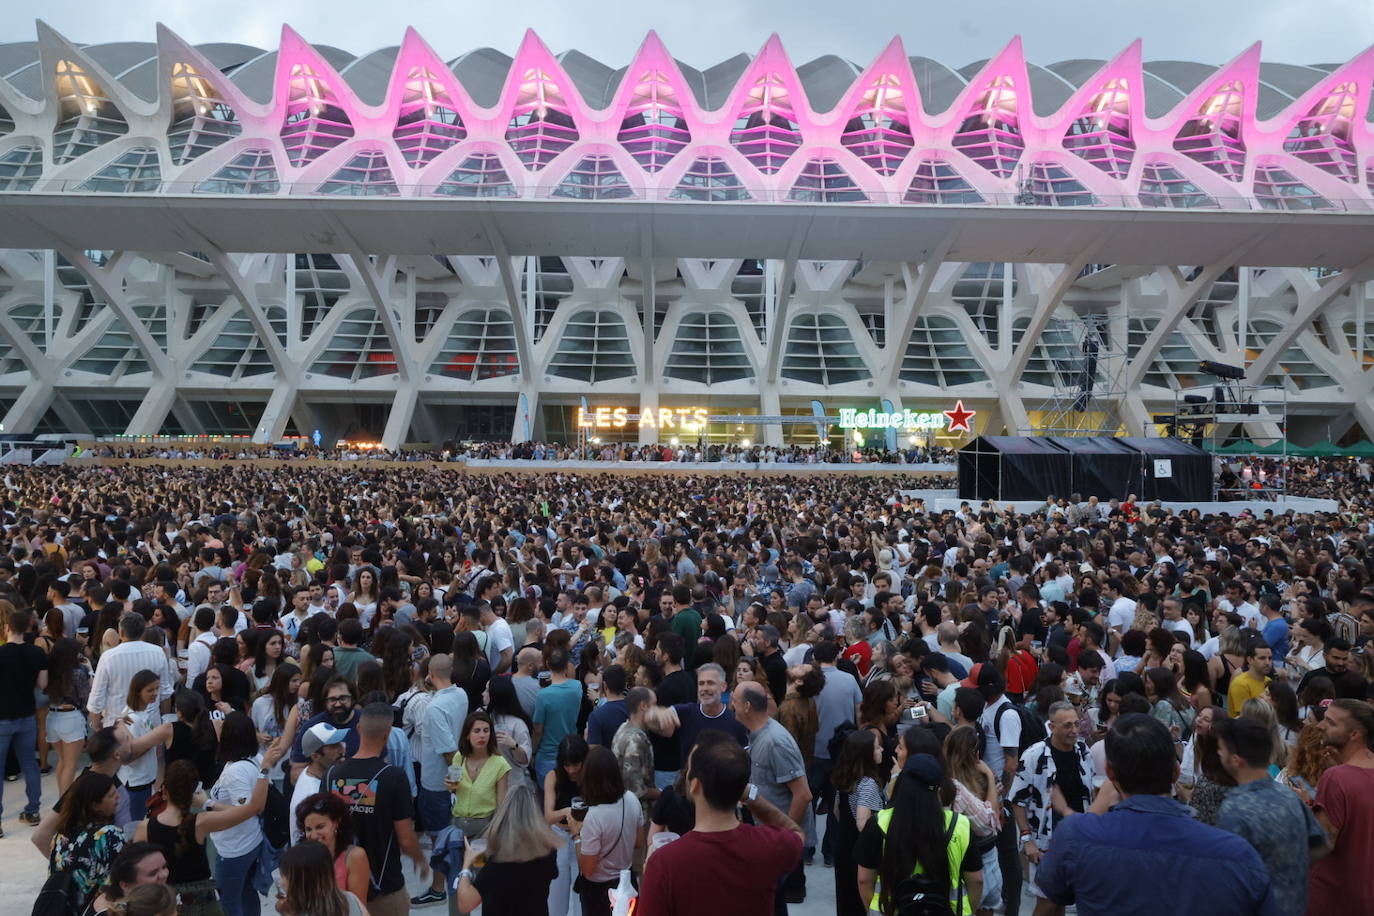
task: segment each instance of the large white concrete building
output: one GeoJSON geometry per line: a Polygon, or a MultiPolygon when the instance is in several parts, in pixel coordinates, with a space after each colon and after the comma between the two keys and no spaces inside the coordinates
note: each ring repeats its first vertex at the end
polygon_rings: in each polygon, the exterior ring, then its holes
{"type": "MultiPolygon", "coordinates": [[[[653,35],[628,66],[615,69],[573,51],[555,56],[531,34],[512,58],[487,48],[445,60],[410,31],[398,45],[362,56],[309,44],[287,29],[277,51],[221,44],[192,47],[163,30],[154,42],[78,46],[38,24],[37,41],[0,46],[0,409],[5,432],[70,431],[94,434],[244,434],[268,442],[290,433],[380,439],[386,446],[458,438],[575,439],[578,407],[656,416],[666,409],[700,408],[717,417],[837,415],[844,408],[940,413],[958,401],[975,410],[973,431],[1027,430],[1047,422],[1045,402],[1068,389],[1087,326],[1104,341],[1097,385],[1125,429],[1138,435],[1184,386],[1208,382],[1202,359],[1243,367],[1250,382],[1284,388],[1294,439],[1374,432],[1374,337],[1366,323],[1374,254],[1374,138],[1368,123],[1374,55],[1317,67],[1262,63],[1257,46],[1224,66],[1142,61],[1138,43],[1111,59],[1029,65],[1015,40],[995,58],[954,70],[892,44],[867,67],[828,56],[795,68],[777,42],[700,71],[675,61],[653,35]]],[[[709,438],[814,441],[816,426],[764,424],[712,421],[709,438]]],[[[630,422],[598,434],[650,441],[667,431],[630,422]]]]}

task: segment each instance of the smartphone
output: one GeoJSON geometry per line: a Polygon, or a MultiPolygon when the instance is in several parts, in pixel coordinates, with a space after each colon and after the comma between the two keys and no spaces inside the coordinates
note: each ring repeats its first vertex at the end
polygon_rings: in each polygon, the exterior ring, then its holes
{"type": "Polygon", "coordinates": [[[927,712],[924,706],[915,706],[907,709],[904,714],[907,719],[913,723],[920,723],[925,721],[927,717],[927,712]]]}

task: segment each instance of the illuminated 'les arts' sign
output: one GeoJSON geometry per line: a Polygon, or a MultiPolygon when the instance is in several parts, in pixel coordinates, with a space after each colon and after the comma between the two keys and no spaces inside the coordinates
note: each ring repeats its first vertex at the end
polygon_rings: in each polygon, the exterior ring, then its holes
{"type": "Polygon", "coordinates": [[[671,408],[645,409],[637,414],[630,414],[628,408],[601,406],[588,409],[576,408],[576,423],[577,427],[602,429],[623,428],[635,421],[640,428],[674,429],[705,428],[709,414],[706,408],[671,408]]]}

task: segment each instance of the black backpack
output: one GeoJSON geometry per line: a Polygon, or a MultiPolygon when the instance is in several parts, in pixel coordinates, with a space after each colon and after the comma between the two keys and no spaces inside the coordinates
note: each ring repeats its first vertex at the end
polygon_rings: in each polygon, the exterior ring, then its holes
{"type": "Polygon", "coordinates": [[[844,744],[849,734],[858,728],[852,721],[845,721],[835,727],[826,745],[830,761],[838,761],[842,754],[844,744]]]}
{"type": "MultiPolygon", "coordinates": [[[[1020,719],[1021,725],[1020,739],[1017,749],[1018,758],[1026,749],[1035,744],[1046,740],[1048,736],[1046,725],[1040,718],[1023,706],[1008,699],[1007,705],[1016,712],[1020,719]]],[[[994,733],[999,746],[1003,746],[1001,740],[1001,719],[1007,708],[999,708],[993,719],[994,733]]]]}
{"type": "Polygon", "coordinates": [[[260,817],[260,824],[267,842],[276,850],[284,849],[290,842],[290,831],[291,813],[288,799],[273,784],[269,783],[265,805],[260,817]]]}
{"type": "MultiPolygon", "coordinates": [[[[960,916],[965,887],[961,875],[956,875],[958,888],[956,902],[951,902],[949,885],[938,886],[932,876],[923,873],[912,875],[903,880],[897,889],[896,897],[897,905],[896,916],[960,916]]],[[[955,814],[950,817],[944,838],[944,848],[948,848],[961,815],[955,814]]]]}
{"type": "Polygon", "coordinates": [[[53,872],[43,885],[34,902],[31,912],[32,916],[84,916],[92,909],[86,902],[71,872],[65,868],[53,872]]]}

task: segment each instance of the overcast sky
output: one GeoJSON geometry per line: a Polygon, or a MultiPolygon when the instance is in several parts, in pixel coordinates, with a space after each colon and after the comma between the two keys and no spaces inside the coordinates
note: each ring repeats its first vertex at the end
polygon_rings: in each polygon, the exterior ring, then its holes
{"type": "Polygon", "coordinates": [[[966,0],[962,3],[925,0],[773,0],[696,0],[660,3],[623,0],[528,0],[518,3],[482,3],[430,0],[391,4],[372,0],[280,0],[270,3],[235,0],[4,0],[0,42],[33,40],[34,20],[41,17],[69,39],[81,43],[154,40],[154,24],[160,20],[189,42],[231,41],[274,48],[284,21],[313,43],[336,45],[357,55],[398,42],[410,24],[446,59],[485,45],[513,54],[525,29],[532,26],[555,52],[576,48],[615,67],[627,63],[647,29],[656,29],[674,55],[690,65],[704,67],[742,51],[752,53],[776,30],[796,64],[830,52],[865,65],[894,34],[902,36],[909,54],[928,56],[955,67],[991,56],[1013,35],[1021,34],[1029,60],[1044,64],[1065,58],[1109,58],[1136,37],[1144,38],[1145,59],[1182,59],[1221,64],[1254,41],[1263,41],[1266,60],[1300,64],[1345,61],[1374,43],[1374,3],[1369,0],[1325,0],[1320,5],[1296,0],[1202,3],[1195,0],[1152,0],[1148,3],[1061,0],[966,0]]]}

